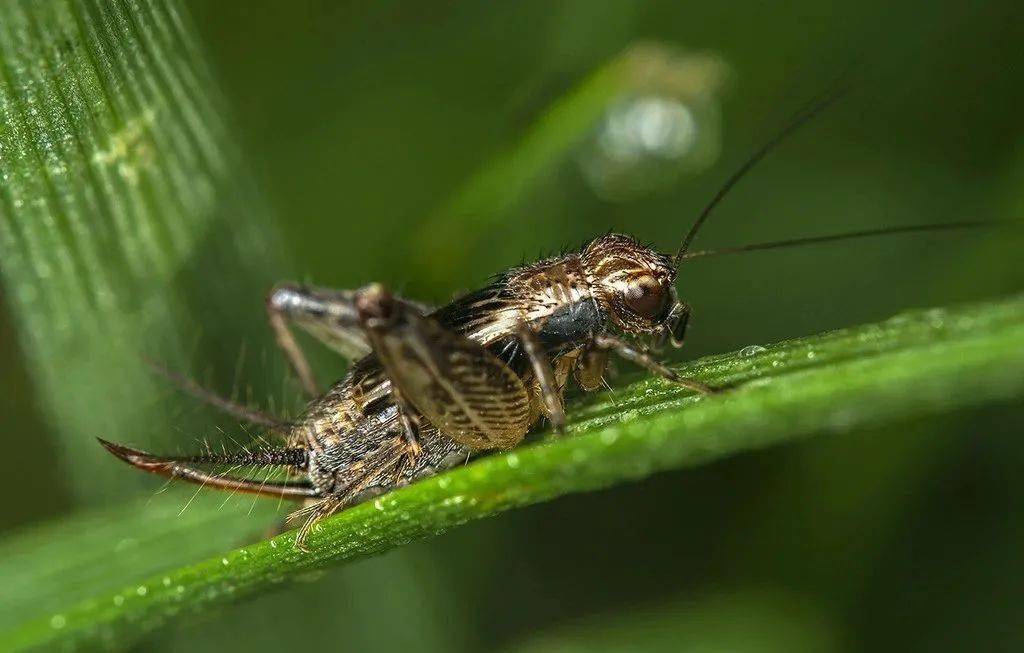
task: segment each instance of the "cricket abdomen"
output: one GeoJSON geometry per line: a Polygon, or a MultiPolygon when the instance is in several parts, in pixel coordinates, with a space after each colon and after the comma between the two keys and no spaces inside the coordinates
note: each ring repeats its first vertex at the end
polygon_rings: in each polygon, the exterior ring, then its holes
{"type": "Polygon", "coordinates": [[[466,459],[469,453],[468,449],[441,434],[427,422],[421,424],[419,436],[420,454],[412,460],[402,461],[409,447],[398,418],[398,409],[391,395],[391,384],[373,356],[367,356],[356,363],[345,377],[309,406],[304,417],[296,423],[294,437],[309,449],[308,476],[324,496],[343,494],[361,483],[361,492],[369,496],[438,472],[466,459]]]}

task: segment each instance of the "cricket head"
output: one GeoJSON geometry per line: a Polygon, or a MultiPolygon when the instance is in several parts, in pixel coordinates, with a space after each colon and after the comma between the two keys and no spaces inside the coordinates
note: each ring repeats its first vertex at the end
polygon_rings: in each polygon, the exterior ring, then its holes
{"type": "Polygon", "coordinates": [[[586,246],[581,255],[581,260],[596,297],[604,304],[613,323],[625,333],[640,335],[654,334],[663,340],[670,339],[675,343],[674,333],[686,325],[676,324],[684,320],[685,312],[677,297],[674,286],[676,269],[671,258],[641,244],[632,237],[616,234],[608,234],[597,238],[586,246]]]}

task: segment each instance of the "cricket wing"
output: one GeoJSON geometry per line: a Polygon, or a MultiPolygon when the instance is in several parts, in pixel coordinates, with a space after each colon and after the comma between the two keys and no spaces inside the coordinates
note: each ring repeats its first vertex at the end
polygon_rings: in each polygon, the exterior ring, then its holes
{"type": "Polygon", "coordinates": [[[464,445],[476,449],[510,448],[519,443],[531,425],[533,413],[529,396],[524,383],[510,368],[480,344],[439,325],[436,320],[404,307],[399,303],[388,307],[388,320],[369,319],[365,323],[371,344],[385,372],[404,399],[443,434],[464,445]]]}

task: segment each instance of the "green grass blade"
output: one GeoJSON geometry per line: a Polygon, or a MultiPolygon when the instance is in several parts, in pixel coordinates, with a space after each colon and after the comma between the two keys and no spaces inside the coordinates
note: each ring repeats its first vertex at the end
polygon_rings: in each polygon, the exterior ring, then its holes
{"type": "MultiPolygon", "coordinates": [[[[190,39],[176,0],[13,0],[0,5],[0,280],[49,424],[59,439],[58,460],[75,496],[90,502],[109,499],[138,484],[119,475],[95,473],[109,462],[93,440],[97,435],[136,441],[158,431],[170,440],[169,422],[189,432],[202,424],[173,413],[164,400],[168,389],[149,375],[140,360],[145,355],[180,368],[200,336],[211,338],[242,310],[238,296],[257,298],[247,313],[259,318],[258,298],[278,264],[271,248],[272,232],[237,154],[228,141],[218,96],[190,39]]],[[[241,320],[243,331],[259,320],[241,320]]],[[[229,366],[237,349],[226,354],[229,366]]]]}
{"type": "MultiPolygon", "coordinates": [[[[376,554],[470,521],[570,493],[596,489],[794,439],[976,405],[1011,400],[1024,395],[1024,297],[977,306],[912,312],[887,321],[710,358],[681,367],[681,371],[709,382],[740,384],[725,395],[703,400],[651,378],[571,409],[572,435],[495,455],[349,510],[326,521],[310,538],[311,553],[295,551],[289,534],[156,575],[37,616],[0,635],[0,648],[39,648],[59,643],[65,647],[125,646],[172,619],[208,610],[316,570],[376,554]]],[[[7,588],[8,600],[30,606],[37,602],[32,584],[7,588]]],[[[52,561],[25,556],[16,563],[26,570],[45,568],[52,561]]]]}

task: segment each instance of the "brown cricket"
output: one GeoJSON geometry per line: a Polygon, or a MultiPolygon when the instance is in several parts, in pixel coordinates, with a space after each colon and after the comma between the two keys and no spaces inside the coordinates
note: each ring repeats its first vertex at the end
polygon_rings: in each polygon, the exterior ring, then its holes
{"type": "Polygon", "coordinates": [[[698,217],[675,254],[662,254],[627,235],[609,234],[592,239],[582,250],[506,271],[491,284],[436,310],[396,296],[376,283],[352,292],[288,285],[277,286],[267,297],[266,308],[276,339],[311,400],[299,419],[285,422],[222,398],[184,378],[168,374],[193,395],[283,438],[282,447],[220,455],[160,456],[101,440],[111,453],[139,469],[219,489],[300,500],[306,505],[295,514],[305,518],[295,540],[300,549],[314,523],[342,508],[464,462],[476,453],[514,448],[543,416],[557,432],[563,432],[566,420],[562,397],[571,377],[586,392],[600,387],[610,354],[619,356],[669,381],[706,395],[717,391],[696,380],[682,377],[655,358],[645,344],[682,346],[691,308],[677,297],[675,283],[680,263],[692,258],[902,232],[973,227],[984,223],[966,222],[880,229],[695,252],[688,250],[703,222],[732,186],[782,139],[833,101],[834,93],[798,112],[791,122],[732,175],[698,217]],[[289,322],[303,328],[326,345],[354,361],[348,373],[323,394],[319,392],[308,363],[289,330],[289,322]],[[272,481],[240,477],[214,471],[221,466],[274,465],[284,467],[290,480],[272,481]]]}

